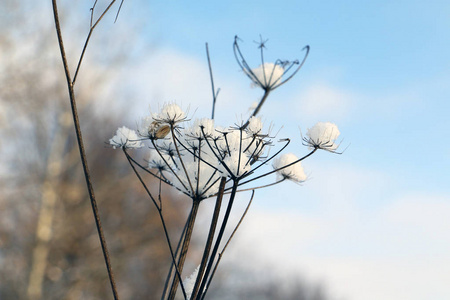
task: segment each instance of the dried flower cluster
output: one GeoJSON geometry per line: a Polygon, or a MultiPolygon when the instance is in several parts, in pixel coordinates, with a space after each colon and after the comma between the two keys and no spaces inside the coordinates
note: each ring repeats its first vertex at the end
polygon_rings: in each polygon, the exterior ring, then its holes
{"type": "MultiPolygon", "coordinates": [[[[154,196],[135,167],[138,166],[147,173],[178,190],[192,200],[192,208],[187,221],[187,228],[180,238],[180,248],[175,251],[167,234],[166,238],[173,260],[174,271],[169,273],[163,299],[174,299],[180,285],[185,299],[203,299],[207,291],[221,258],[218,253],[235,197],[238,192],[252,190],[252,200],[255,190],[278,184],[286,180],[301,183],[308,179],[300,162],[320,149],[335,153],[339,146],[336,141],[340,133],[336,125],[329,122],[319,122],[308,130],[302,142],[311,149],[309,153],[299,158],[293,153],[281,154],[289,143],[289,139],[280,140],[281,146],[276,147],[270,134],[257,114],[271,91],[285,83],[295,75],[303,64],[309,52],[309,46],[302,62],[277,61],[273,63],[264,62],[263,55],[264,44],[260,44],[262,63],[258,68],[250,68],[242,54],[236,37],[234,49],[237,60],[243,71],[251,80],[253,86],[259,87],[265,92],[247,122],[220,127],[215,124],[213,119],[205,118],[190,120],[188,114],[175,103],[165,103],[157,113],[151,113],[140,121],[136,131],[123,127],[118,129],[116,135],[109,140],[112,148],[122,148],[131,165],[159,212],[164,226],[164,218],[162,214],[162,204],[154,199],[161,199],[161,190],[157,191],[159,197],[154,196]],[[181,276],[199,205],[203,200],[213,197],[217,200],[206,245],[199,266],[192,275],[183,282],[181,276]],[[146,165],[142,165],[132,158],[127,150],[147,148],[148,153],[146,165]],[[262,186],[242,187],[274,173],[277,175],[273,183],[262,186]],[[228,197],[227,207],[223,219],[219,223],[218,218],[224,195],[228,197]],[[272,169],[266,170],[271,161],[272,169]],[[220,232],[215,233],[217,226],[220,232]]],[[[225,247],[219,253],[224,253],[225,247]]]]}

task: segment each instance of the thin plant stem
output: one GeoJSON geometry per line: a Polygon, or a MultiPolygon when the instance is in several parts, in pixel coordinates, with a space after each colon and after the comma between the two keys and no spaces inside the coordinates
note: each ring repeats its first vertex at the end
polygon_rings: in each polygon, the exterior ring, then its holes
{"type": "Polygon", "coordinates": [[[269,94],[271,90],[269,89],[265,89],[264,92],[263,96],[259,102],[259,103],[252,114],[246,122],[242,127],[244,130],[249,124],[250,118],[257,115],[259,112],[261,108],[265,102],[265,101],[269,95],[269,94]]]}
{"type": "MultiPolygon", "coordinates": [[[[176,262],[172,262],[169,271],[168,275],[167,275],[161,300],[164,300],[168,291],[169,287],[169,283],[172,278],[172,275],[174,271],[176,264],[176,262]]],[[[178,260],[180,252],[182,242],[184,238],[189,221],[189,217],[185,223],[184,227],[179,240],[177,244],[177,247],[175,252],[175,256],[176,260],[178,260]]]]}
{"type": "Polygon", "coordinates": [[[78,75],[87,47],[93,32],[95,28],[99,23],[115,2],[117,0],[112,0],[105,10],[103,12],[99,17],[96,22],[92,25],[92,20],[95,6],[97,2],[96,0],[91,10],[91,26],[81,53],[80,58],[78,62],[72,83],[74,85],[78,75]]]}
{"type": "Polygon", "coordinates": [[[171,125],[171,129],[172,139],[173,139],[175,148],[181,164],[182,168],[183,169],[190,187],[191,191],[192,191],[192,195],[195,195],[195,192],[192,185],[190,178],[183,161],[182,158],[182,157],[178,148],[175,137],[175,132],[174,127],[175,126],[171,125]]]}
{"type": "MultiPolygon", "coordinates": [[[[272,183],[260,186],[250,188],[239,190],[237,190],[237,194],[238,193],[246,191],[253,191],[259,189],[265,188],[276,185],[286,180],[288,178],[284,177],[283,178],[279,180],[272,183]]],[[[228,192],[224,194],[227,194],[231,192],[228,192]]]]}
{"type": "Polygon", "coordinates": [[[135,160],[127,153],[127,157],[135,164],[144,171],[150,174],[161,181],[169,185],[171,185],[170,181],[167,180],[162,173],[163,172],[159,172],[160,174],[160,176],[157,175],[152,172],[140,164],[135,160]]]}
{"type": "MultiPolygon", "coordinates": [[[[182,180],[181,180],[177,174],[166,160],[156,145],[153,139],[151,139],[151,142],[157,152],[161,158],[170,170],[172,173],[177,179],[184,188],[188,191],[187,187],[185,185],[182,180]]],[[[181,161],[181,158],[180,159],[181,161]]],[[[188,178],[189,180],[189,177],[188,178]]]]}
{"type": "Polygon", "coordinates": [[[208,43],[206,43],[206,51],[208,64],[210,76],[212,92],[213,96],[212,113],[211,119],[215,120],[214,119],[215,115],[215,108],[218,92],[219,94],[220,88],[216,93],[215,89],[213,75],[210,57],[208,45],[208,43]]]}
{"type": "Polygon", "coordinates": [[[95,198],[94,189],[90,177],[90,173],[83,142],[77,110],[74,89],[74,85],[71,79],[64,46],[62,36],[58,12],[56,0],[52,0],[52,4],[55,24],[60,51],[67,82],[69,95],[77,141],[87,187],[97,229],[108,274],[114,298],[114,299],[118,300],[119,298],[116,286],[105,237],[103,231],[98,210],[97,203],[95,198]]]}
{"type": "MultiPolygon", "coordinates": [[[[162,209],[161,207],[154,198],[145,183],[140,175],[137,171],[135,167],[130,159],[130,157],[126,151],[126,149],[123,149],[128,161],[134,172],[150,198],[157,209],[161,222],[165,236],[170,252],[172,260],[175,264],[175,257],[170,240],[164,218],[162,214],[162,209]]],[[[175,268],[176,273],[181,282],[181,280],[181,275],[178,269],[179,268],[175,268]]],[[[181,283],[181,288],[184,296],[186,299],[186,293],[183,284],[181,283]]]]}
{"type": "MultiPolygon", "coordinates": [[[[188,224],[186,231],[185,237],[182,246],[180,256],[178,262],[178,269],[180,273],[182,273],[185,261],[189,247],[192,236],[194,226],[199,207],[200,201],[194,199],[193,202],[188,224]]],[[[175,297],[179,282],[182,281],[177,277],[175,277],[172,284],[168,299],[173,300],[175,297]]]]}
{"type": "MultiPolygon", "coordinates": [[[[203,280],[199,290],[202,291],[204,290],[206,284],[206,280],[205,279],[208,278],[209,274],[211,270],[221,241],[223,237],[224,232],[232,209],[236,193],[238,184],[238,180],[236,178],[233,182],[233,185],[228,204],[227,209],[224,216],[219,232],[215,242],[213,250],[210,256],[208,264],[204,275],[204,280],[203,280]]],[[[201,292],[197,297],[196,299],[199,300],[201,292]]]]}
{"type": "Polygon", "coordinates": [[[226,177],[222,177],[220,182],[218,196],[217,194],[215,207],[207,240],[203,254],[196,281],[191,295],[191,299],[195,299],[196,296],[199,290],[201,281],[203,277],[203,274],[205,270],[212,244],[219,216],[221,206],[224,193],[224,190],[226,182],[226,177]]]}
{"type": "MultiPolygon", "coordinates": [[[[176,141],[187,151],[196,158],[197,158],[210,167],[218,171],[220,170],[212,164],[206,160],[200,157],[202,156],[196,154],[186,146],[175,136],[176,141]]],[[[205,136],[205,140],[207,139],[205,136]]]]}
{"type": "Polygon", "coordinates": [[[211,282],[214,276],[221,259],[223,257],[223,253],[224,253],[231,240],[234,236],[242,222],[246,215],[252,203],[254,196],[255,192],[253,191],[252,190],[252,195],[248,204],[244,212],[235,228],[227,241],[227,242],[221,252],[219,253],[218,258],[211,275],[206,286],[201,298],[203,300],[209,288],[211,282]]]}
{"type": "Polygon", "coordinates": [[[282,167],[276,169],[269,172],[253,178],[244,182],[243,182],[239,185],[243,185],[253,181],[269,175],[284,169],[293,165],[300,162],[313,154],[318,148],[314,148],[311,152],[299,159],[282,167]]]}

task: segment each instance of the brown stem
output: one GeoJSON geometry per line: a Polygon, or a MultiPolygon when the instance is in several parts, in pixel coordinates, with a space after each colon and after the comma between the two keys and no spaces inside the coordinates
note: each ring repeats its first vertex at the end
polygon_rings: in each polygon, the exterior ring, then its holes
{"type": "Polygon", "coordinates": [[[218,258],[207,284],[204,291],[202,295],[203,300],[209,288],[211,282],[215,274],[215,273],[223,255],[231,240],[234,236],[240,226],[248,211],[252,203],[254,196],[255,192],[253,191],[252,190],[252,195],[248,204],[244,212],[235,228],[226,243],[222,250],[218,255],[218,258]]]}
{"type": "MultiPolygon", "coordinates": [[[[185,236],[181,250],[180,257],[178,263],[178,269],[181,275],[183,270],[183,269],[190,243],[197,214],[200,203],[198,200],[194,200],[189,218],[189,221],[185,236]]],[[[175,297],[179,282],[179,278],[175,277],[172,284],[168,299],[173,300],[175,297]]]]}
{"type": "MultiPolygon", "coordinates": [[[[163,292],[161,299],[162,300],[166,299],[166,295],[169,291],[168,292],[169,286],[169,284],[174,273],[174,271],[176,267],[176,262],[172,262],[167,276],[166,279],[163,292]]],[[[189,222],[189,218],[185,223],[184,227],[179,240],[177,244],[177,247],[175,251],[175,257],[177,261],[179,258],[180,251],[182,242],[184,239],[186,231],[189,222]]]]}
{"type": "Polygon", "coordinates": [[[116,0],[112,0],[108,6],[97,20],[93,26],[92,24],[92,20],[94,8],[97,1],[94,4],[91,15],[91,26],[87,37],[81,54],[78,63],[72,82],[72,84],[75,84],[76,79],[80,69],[84,56],[85,53],[93,31],[98,24],[104,16],[112,6],[116,0]]]}
{"type": "Polygon", "coordinates": [[[73,84],[71,79],[63,42],[57,7],[56,0],[52,0],[54,18],[58,41],[67,82],[70,101],[78,145],[85,178],[86,182],[96,225],[108,274],[114,298],[114,299],[118,300],[119,298],[117,291],[106,242],[103,232],[94,191],[90,177],[90,172],[88,166],[86,155],[83,142],[77,110],[73,84]]]}
{"type": "Polygon", "coordinates": [[[205,270],[212,244],[219,215],[224,192],[225,185],[226,181],[226,177],[222,177],[220,182],[219,191],[216,199],[216,203],[215,207],[208,237],[200,266],[195,284],[193,290],[191,294],[191,299],[195,299],[199,290],[201,281],[203,277],[203,274],[205,270]]]}
{"type": "Polygon", "coordinates": [[[270,89],[266,89],[263,96],[251,116],[242,127],[244,129],[249,125],[249,121],[251,117],[256,116],[259,112],[260,108],[261,109],[271,90],[270,89]]]}
{"type": "MultiPolygon", "coordinates": [[[[169,235],[165,221],[162,212],[162,206],[161,204],[159,205],[151,193],[144,181],[140,175],[137,171],[130,158],[131,158],[126,151],[126,149],[123,149],[123,151],[126,156],[128,161],[134,172],[137,177],[155,206],[158,212],[165,236],[169,249],[173,263],[175,263],[175,255],[173,251],[171,242],[170,241],[169,235]]],[[[179,280],[181,280],[181,275],[180,271],[176,268],[175,269],[177,277],[178,275],[179,280]]],[[[181,284],[182,291],[184,296],[186,297],[186,293],[183,284],[181,284]]]]}
{"type": "Polygon", "coordinates": [[[218,235],[216,239],[214,247],[212,252],[210,256],[208,264],[199,290],[201,292],[197,296],[196,300],[200,300],[202,296],[202,291],[204,291],[207,279],[212,268],[216,255],[222,239],[231,211],[234,201],[237,190],[238,184],[238,180],[234,180],[233,185],[228,204],[218,235]]]}

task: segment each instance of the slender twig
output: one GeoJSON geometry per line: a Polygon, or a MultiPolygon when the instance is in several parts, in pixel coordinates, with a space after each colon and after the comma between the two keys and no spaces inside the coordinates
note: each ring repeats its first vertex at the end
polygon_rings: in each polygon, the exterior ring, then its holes
{"type": "MultiPolygon", "coordinates": [[[[189,191],[185,184],[183,182],[175,171],[170,165],[161,153],[159,149],[156,145],[154,140],[152,139],[151,138],[151,142],[157,152],[166,165],[170,170],[171,172],[177,179],[186,191],[189,191]]],[[[187,173],[186,174],[187,176],[187,173]]]]}
{"type": "Polygon", "coordinates": [[[116,22],[118,18],[119,14],[123,4],[124,0],[122,0],[120,4],[116,15],[114,23],[115,22],[116,22]]]}
{"type": "MultiPolygon", "coordinates": [[[[226,170],[229,173],[230,177],[234,178],[234,176],[230,169],[220,156],[216,153],[214,149],[211,145],[208,139],[209,138],[205,138],[206,142],[210,149],[213,153],[216,158],[222,163],[222,165],[226,170]]],[[[203,128],[201,128],[202,133],[205,137],[206,135],[203,128]]],[[[225,139],[226,142],[226,135],[224,135],[225,139]]],[[[228,151],[230,152],[229,149],[228,151]]]]}
{"type": "Polygon", "coordinates": [[[196,296],[199,291],[201,281],[203,277],[203,274],[205,270],[212,244],[219,215],[224,192],[225,185],[226,181],[226,177],[222,177],[220,183],[218,195],[217,195],[215,207],[213,215],[207,240],[203,254],[196,281],[193,289],[191,295],[191,299],[195,299],[196,296]]]}
{"type": "Polygon", "coordinates": [[[195,192],[188,173],[183,161],[183,160],[176,142],[175,135],[175,130],[173,125],[171,125],[171,129],[172,139],[173,139],[175,148],[181,164],[183,170],[185,174],[190,188],[192,192],[192,195],[195,195],[195,192]]]}
{"type": "MultiPolygon", "coordinates": [[[[194,200],[192,206],[191,212],[189,217],[189,221],[181,250],[180,256],[178,262],[178,269],[180,273],[182,272],[189,247],[197,214],[200,202],[201,201],[194,200]]],[[[178,285],[181,280],[177,277],[175,277],[172,284],[168,299],[173,300],[175,297],[178,285]]]]}
{"type": "MultiPolygon", "coordinates": [[[[174,271],[176,264],[176,262],[172,262],[167,276],[166,279],[162,296],[161,295],[161,300],[165,299],[169,288],[169,284],[172,278],[172,275],[174,271]]],[[[188,218],[185,223],[184,227],[179,240],[177,244],[177,247],[175,253],[175,258],[178,259],[179,257],[181,247],[186,231],[189,222],[189,218],[188,218]]]]}
{"type": "MultiPolygon", "coordinates": [[[[253,191],[259,189],[265,188],[276,185],[286,180],[288,178],[284,177],[283,178],[279,180],[272,183],[260,186],[250,188],[239,190],[237,190],[237,193],[248,191],[253,191]]],[[[227,192],[224,194],[228,194],[231,192],[227,192]]],[[[239,187],[241,185],[240,183],[239,187]]]]}
{"type": "Polygon", "coordinates": [[[91,10],[91,26],[81,53],[80,58],[78,62],[72,83],[74,85],[78,75],[80,67],[84,57],[87,47],[93,32],[95,28],[112,6],[115,2],[117,0],[112,0],[110,3],[92,26],[92,20],[93,12],[95,5],[97,1],[94,3],[94,5],[91,10]]]}
{"type": "MultiPolygon", "coordinates": [[[[165,236],[170,252],[173,264],[174,262],[175,264],[175,257],[170,240],[164,218],[162,214],[162,209],[160,205],[159,206],[157,202],[149,190],[147,186],[133,164],[125,148],[123,148],[123,152],[124,152],[131,167],[150,198],[157,209],[161,222],[165,236]]],[[[177,275],[181,282],[181,276],[180,272],[176,266],[175,269],[177,275]]],[[[181,283],[181,288],[184,296],[186,299],[186,294],[185,289],[182,282],[181,283]]]]}
{"type": "Polygon", "coordinates": [[[234,236],[242,222],[246,215],[252,203],[254,196],[255,192],[253,191],[249,202],[244,212],[235,228],[226,243],[221,252],[219,253],[218,258],[207,284],[201,298],[203,300],[209,288],[211,282],[215,274],[215,273],[223,255],[231,240],[234,236]]]}
{"type": "Polygon", "coordinates": [[[130,160],[131,158],[131,161],[144,171],[158,179],[163,182],[169,185],[172,185],[170,181],[166,179],[162,173],[163,172],[160,172],[160,176],[157,175],[152,172],[140,164],[127,153],[127,158],[128,156],[130,160]]]}
{"type": "MultiPolygon", "coordinates": [[[[175,136],[175,140],[187,151],[189,152],[189,154],[193,155],[194,158],[197,158],[203,162],[210,167],[222,173],[218,168],[206,160],[204,159],[199,155],[198,155],[193,151],[186,146],[175,136]]],[[[205,137],[205,141],[207,139],[206,135],[205,137]]]]}
{"type": "MultiPolygon", "coordinates": [[[[237,189],[238,184],[238,180],[236,178],[233,182],[233,187],[230,196],[227,208],[217,237],[214,246],[212,253],[211,253],[209,261],[204,275],[204,278],[208,278],[210,272],[212,268],[214,261],[224,233],[233,205],[237,189]]],[[[203,280],[201,285],[199,289],[199,291],[203,291],[205,287],[206,283],[206,280],[203,280]]],[[[200,298],[199,299],[200,293],[197,297],[197,300],[201,299],[200,298]]]]}
{"type": "Polygon", "coordinates": [[[261,175],[253,178],[244,182],[240,183],[240,186],[248,183],[261,178],[269,175],[284,169],[300,162],[313,154],[318,148],[314,148],[311,152],[295,161],[279,168],[275,169],[271,171],[261,175]]]}
{"type": "Polygon", "coordinates": [[[257,115],[259,112],[264,103],[268,96],[271,90],[270,89],[266,89],[264,92],[263,96],[259,102],[259,103],[252,114],[246,122],[242,127],[245,129],[249,124],[250,118],[257,115]]]}
{"type": "MultiPolygon", "coordinates": [[[[254,173],[255,171],[264,165],[269,161],[271,160],[284,150],[289,144],[290,143],[290,139],[284,139],[285,142],[286,140],[286,144],[279,150],[273,155],[262,162],[257,166],[254,168],[249,172],[245,174],[244,175],[241,179],[245,177],[247,177],[254,173]]],[[[268,172],[270,173],[266,173],[257,177],[258,179],[266,176],[273,173],[274,172],[268,172]]],[[[239,184],[239,186],[254,180],[254,178],[252,179],[239,184]]],[[[299,161],[304,159],[305,158],[303,158],[299,160],[291,164],[291,165],[299,161]]],[[[227,191],[233,188],[230,188],[230,187],[225,190],[227,191]]],[[[289,166],[284,166],[283,168],[288,167],[289,166]]],[[[277,170],[276,171],[283,169],[281,168],[277,170]]]]}
{"type": "Polygon", "coordinates": [[[55,24],[60,51],[67,82],[69,95],[77,141],[85,178],[97,229],[108,274],[114,298],[115,300],[119,299],[112,268],[110,261],[109,254],[101,223],[93,187],[90,177],[90,173],[83,143],[83,140],[77,111],[75,95],[73,85],[71,78],[64,47],[61,30],[56,0],[52,0],[52,4],[55,24]]]}
{"type": "Polygon", "coordinates": [[[208,45],[208,43],[206,43],[206,51],[208,64],[210,76],[211,85],[213,97],[212,111],[212,115],[211,119],[215,120],[214,119],[215,115],[215,108],[217,96],[220,90],[221,89],[216,90],[218,91],[216,92],[214,84],[213,74],[212,69],[210,57],[208,45]]]}

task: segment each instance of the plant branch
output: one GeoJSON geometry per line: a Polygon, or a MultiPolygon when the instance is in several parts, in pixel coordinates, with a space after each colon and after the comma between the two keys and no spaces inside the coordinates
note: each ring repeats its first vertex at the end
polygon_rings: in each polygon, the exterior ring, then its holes
{"type": "MultiPolygon", "coordinates": [[[[174,268],[175,270],[176,262],[172,262],[165,283],[163,293],[161,299],[162,300],[164,300],[168,291],[169,287],[169,283],[172,278],[172,275],[174,268]]],[[[178,260],[182,242],[184,239],[187,227],[189,222],[189,218],[188,218],[184,225],[183,230],[181,234],[180,238],[177,244],[177,249],[176,247],[175,256],[178,260]]]]}
{"type": "MultiPolygon", "coordinates": [[[[180,257],[178,261],[178,269],[180,273],[182,273],[185,261],[189,247],[197,214],[200,202],[201,201],[194,200],[193,202],[188,224],[185,236],[181,250],[180,257]]],[[[173,300],[175,297],[178,285],[181,280],[177,277],[175,277],[169,295],[168,299],[173,300]]]]}
{"type": "Polygon", "coordinates": [[[75,73],[72,83],[72,85],[74,85],[78,75],[86,50],[92,34],[95,28],[104,16],[109,10],[115,2],[117,0],[112,0],[110,3],[97,20],[92,26],[92,24],[94,8],[97,2],[96,0],[91,10],[91,20],[90,22],[91,26],[81,53],[75,73]]]}
{"type": "MultiPolygon", "coordinates": [[[[128,161],[134,172],[150,198],[157,209],[163,228],[164,233],[165,235],[166,241],[168,245],[173,263],[176,263],[174,254],[168,233],[164,218],[162,214],[162,209],[161,207],[154,198],[140,175],[137,171],[130,158],[130,157],[126,151],[126,149],[123,149],[128,161]]],[[[181,282],[181,275],[177,267],[175,267],[175,270],[178,277],[181,282]]],[[[186,299],[186,294],[185,289],[182,283],[181,284],[181,288],[184,296],[186,299]]]]}
{"type": "Polygon", "coordinates": [[[111,265],[105,237],[104,236],[93,187],[90,177],[90,171],[89,171],[87,159],[83,143],[83,140],[77,111],[75,95],[73,85],[71,78],[64,47],[61,30],[56,0],[52,0],[52,4],[55,24],[60,51],[67,82],[70,101],[78,146],[86,182],[93,212],[96,225],[108,274],[114,298],[114,299],[118,300],[119,298],[114,278],[113,270],[111,265]]]}
{"type": "Polygon", "coordinates": [[[208,236],[207,240],[203,254],[202,260],[200,265],[196,281],[193,290],[191,294],[191,299],[195,299],[199,290],[201,281],[203,277],[203,274],[205,270],[212,244],[219,215],[223,197],[224,193],[224,190],[226,182],[226,177],[222,177],[220,183],[218,195],[217,195],[215,207],[208,236]]]}
{"type": "Polygon", "coordinates": [[[216,92],[214,84],[213,74],[212,69],[210,57],[208,45],[208,43],[206,43],[206,51],[208,64],[210,76],[212,92],[213,96],[212,115],[211,119],[215,120],[214,119],[215,115],[215,108],[217,96],[220,90],[221,89],[216,90],[218,91],[216,92]]]}
{"type": "MultiPolygon", "coordinates": [[[[217,238],[216,239],[215,244],[208,263],[207,268],[204,275],[204,279],[200,287],[199,291],[204,291],[206,283],[206,277],[207,279],[211,270],[221,241],[229,218],[234,201],[238,185],[238,180],[234,180],[233,185],[228,204],[217,238]]],[[[196,300],[200,300],[202,293],[200,292],[197,296],[196,300]]]]}
{"type": "Polygon", "coordinates": [[[295,164],[300,162],[313,154],[318,148],[314,148],[311,152],[299,159],[282,167],[275,169],[269,172],[253,178],[242,183],[239,185],[243,185],[253,181],[261,178],[279,171],[291,166],[295,164]]]}
{"type": "Polygon", "coordinates": [[[255,192],[253,191],[249,202],[244,212],[235,228],[227,241],[227,242],[221,252],[219,253],[218,258],[211,275],[205,288],[205,290],[203,294],[201,299],[205,299],[204,298],[209,288],[211,282],[214,276],[218,266],[225,251],[231,240],[234,236],[240,226],[248,211],[252,203],[254,196],[255,192]]]}

